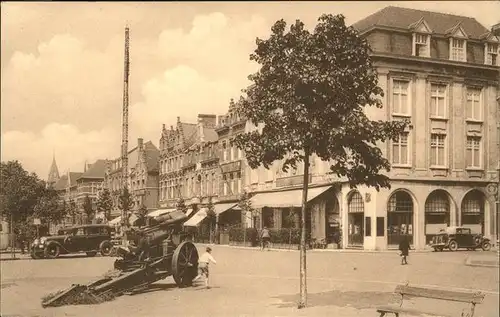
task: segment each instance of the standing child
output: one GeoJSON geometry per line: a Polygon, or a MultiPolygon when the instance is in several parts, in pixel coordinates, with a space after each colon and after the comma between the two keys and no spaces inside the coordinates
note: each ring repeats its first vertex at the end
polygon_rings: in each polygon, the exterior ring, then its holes
{"type": "Polygon", "coordinates": [[[209,283],[209,263],[211,262],[215,264],[216,264],[216,261],[211,254],[212,250],[210,247],[207,247],[205,253],[201,255],[201,256],[198,261],[198,274],[194,279],[193,281],[195,281],[201,277],[201,276],[205,276],[205,285],[207,289],[210,288],[209,283]]]}

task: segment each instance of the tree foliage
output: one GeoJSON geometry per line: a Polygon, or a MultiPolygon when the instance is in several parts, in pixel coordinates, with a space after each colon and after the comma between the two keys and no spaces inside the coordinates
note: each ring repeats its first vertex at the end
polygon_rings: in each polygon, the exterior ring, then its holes
{"type": "Polygon", "coordinates": [[[39,179],[37,175],[33,173],[28,173],[17,160],[16,161],[1,162],[0,167],[0,175],[2,183],[0,187],[0,214],[10,220],[12,215],[13,223],[18,223],[25,222],[28,217],[33,215],[35,206],[38,204],[40,196],[41,198],[45,191],[45,182],[39,179]]]}
{"type": "Polygon", "coordinates": [[[88,194],[86,196],[85,194],[83,205],[83,211],[86,218],[87,223],[89,223],[91,222],[94,215],[94,210],[92,202],[88,194]]]}
{"type": "Polygon", "coordinates": [[[42,196],[39,197],[37,203],[34,208],[34,217],[41,219],[42,223],[49,224],[55,224],[60,222],[64,218],[66,214],[65,205],[60,199],[59,195],[55,189],[51,188],[45,188],[42,192],[42,196]]]}
{"type": "Polygon", "coordinates": [[[113,205],[113,202],[110,191],[106,188],[105,188],[99,192],[98,198],[96,206],[97,210],[97,212],[102,213],[104,214],[107,221],[111,221],[111,213],[113,205]]]}
{"type": "Polygon", "coordinates": [[[257,39],[257,47],[250,59],[260,64],[260,70],[248,78],[254,83],[242,92],[246,93],[237,102],[231,101],[231,107],[236,108],[240,116],[249,120],[257,127],[252,131],[238,135],[232,143],[245,152],[246,159],[251,169],[262,165],[267,169],[276,161],[283,161],[282,169],[285,173],[290,167],[295,169],[300,161],[304,165],[301,224],[300,267],[300,300],[297,308],[306,307],[306,243],[307,231],[306,220],[309,162],[312,154],[329,163],[331,172],[344,179],[353,187],[361,184],[374,187],[378,190],[382,187],[390,187],[389,178],[379,171],[390,169],[390,164],[379,148],[380,144],[388,140],[396,140],[405,129],[406,121],[371,120],[367,115],[369,107],[382,108],[383,91],[378,85],[378,77],[370,58],[370,48],[366,40],[360,37],[354,28],[345,26],[344,15],[322,15],[313,31],[308,31],[299,19],[288,29],[284,20],[277,21],[272,27],[270,36],[267,40],[257,39]]]}
{"type": "Polygon", "coordinates": [[[128,226],[128,222],[129,212],[133,206],[133,198],[129,191],[127,187],[124,187],[119,197],[119,206],[120,210],[122,210],[126,216],[124,219],[121,219],[122,223],[124,223],[128,226]]]}
{"type": "Polygon", "coordinates": [[[262,125],[263,129],[239,135],[234,142],[240,149],[244,150],[250,167],[255,168],[261,165],[267,168],[276,160],[283,160],[283,170],[296,167],[298,162],[304,161],[304,153],[315,154],[324,161],[332,162],[330,169],[337,176],[346,178],[352,187],[363,184],[377,188],[389,186],[388,178],[379,171],[383,169],[389,170],[390,164],[379,148],[380,143],[398,137],[405,127],[406,122],[396,121],[370,120],[365,113],[365,107],[382,107],[381,99],[383,92],[378,85],[378,78],[369,55],[370,48],[366,41],[351,27],[346,27],[343,15],[322,15],[313,32],[309,32],[298,19],[287,33],[285,20],[278,20],[272,28],[271,36],[266,40],[257,39],[257,47],[250,59],[262,65],[258,72],[248,77],[253,83],[235,105],[240,114],[256,125],[262,125]]]}
{"type": "Polygon", "coordinates": [[[241,216],[242,220],[246,225],[246,220],[249,216],[250,214],[251,219],[255,219],[253,218],[258,215],[258,210],[253,208],[250,195],[247,191],[243,191],[238,202],[238,205],[241,210],[242,215],[241,216]]]}

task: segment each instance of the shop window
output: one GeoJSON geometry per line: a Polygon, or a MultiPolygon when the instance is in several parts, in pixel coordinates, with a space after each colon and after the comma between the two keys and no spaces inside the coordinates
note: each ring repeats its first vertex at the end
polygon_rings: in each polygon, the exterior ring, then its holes
{"type": "Polygon", "coordinates": [[[365,217],[365,223],[366,227],[365,232],[365,236],[370,237],[372,235],[371,230],[371,217],[365,217]]]}
{"type": "Polygon", "coordinates": [[[377,217],[376,220],[376,227],[377,225],[376,232],[377,230],[376,235],[378,237],[383,237],[384,235],[385,224],[384,221],[384,217],[377,217]]]}

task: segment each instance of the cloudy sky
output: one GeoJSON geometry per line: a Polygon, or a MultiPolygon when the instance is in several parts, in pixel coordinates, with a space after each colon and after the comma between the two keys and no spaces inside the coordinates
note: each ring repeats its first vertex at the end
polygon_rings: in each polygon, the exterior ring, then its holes
{"type": "Polygon", "coordinates": [[[91,162],[99,158],[116,158],[120,154],[124,35],[124,25],[129,22],[131,31],[130,121],[129,143],[132,148],[139,136],[158,144],[162,124],[175,125],[176,117],[180,116],[183,121],[195,122],[197,113],[225,114],[230,98],[239,96],[240,90],[248,85],[247,76],[258,68],[247,58],[254,48],[256,37],[266,37],[273,23],[281,17],[290,22],[298,18],[311,27],[322,13],[343,13],[351,24],[388,5],[395,5],[475,17],[480,22],[488,28],[500,21],[500,2],[420,2],[306,2],[219,3],[215,2],[137,3],[1,3],[1,160],[18,159],[27,169],[46,179],[54,150],[60,172],[81,171],[85,161],[91,162]]]}

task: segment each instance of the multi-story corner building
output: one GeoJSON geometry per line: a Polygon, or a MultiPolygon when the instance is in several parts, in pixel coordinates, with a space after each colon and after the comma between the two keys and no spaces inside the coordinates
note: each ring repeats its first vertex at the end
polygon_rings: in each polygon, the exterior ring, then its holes
{"type": "MultiPolygon", "coordinates": [[[[133,209],[139,208],[143,205],[150,210],[156,209],[158,204],[158,163],[159,151],[157,147],[150,141],[144,143],[139,137],[137,146],[128,152],[128,172],[127,187],[133,199],[134,203],[133,209]]],[[[105,186],[111,193],[113,201],[113,209],[111,215],[114,219],[122,214],[119,208],[119,197],[124,185],[123,183],[122,162],[121,157],[113,160],[107,161],[105,171],[105,186]]]]}
{"type": "Polygon", "coordinates": [[[409,119],[412,123],[397,141],[385,144],[380,148],[393,165],[389,175],[393,188],[379,191],[362,187],[357,190],[342,189],[339,201],[342,211],[348,216],[343,219],[344,236],[348,245],[355,243],[354,233],[361,235],[364,248],[377,249],[396,245],[403,234],[409,234],[416,248],[422,248],[444,226],[462,225],[469,227],[475,232],[491,237],[495,235],[495,201],[492,193],[498,178],[496,170],[499,156],[496,123],[500,120],[496,100],[498,89],[499,55],[498,38],[473,18],[394,7],[387,7],[353,25],[368,41],[373,50],[372,58],[379,74],[379,85],[385,92],[382,109],[367,109],[368,115],[375,119],[390,120],[409,119]]]}
{"type": "MultiPolygon", "coordinates": [[[[500,182],[496,191],[497,199],[497,213],[496,235],[498,240],[500,236],[499,234],[500,222],[500,182]]],[[[500,23],[496,23],[492,28],[491,32],[500,40],[500,23]]],[[[498,80],[499,84],[497,92],[497,97],[498,113],[500,113],[500,70],[498,76],[498,80]]],[[[498,130],[497,139],[497,145],[499,153],[500,151],[500,119],[497,122],[497,132],[498,130]]],[[[498,177],[500,181],[500,156],[497,168],[498,172],[498,177]]],[[[498,58],[498,55],[495,57],[498,58]]],[[[500,42],[499,44],[496,45],[500,45],[500,42]]]]}
{"type": "Polygon", "coordinates": [[[215,204],[218,193],[217,189],[218,183],[218,158],[217,135],[215,131],[216,115],[199,114],[197,124],[183,123],[178,116],[176,128],[167,129],[163,126],[160,141],[160,207],[167,209],[174,209],[178,199],[183,198],[186,204],[206,204],[211,196],[215,204]]]}
{"type": "MultiPolygon", "coordinates": [[[[496,232],[495,187],[498,182],[497,166],[499,157],[497,124],[500,120],[497,99],[499,81],[498,38],[473,18],[394,7],[388,7],[352,25],[368,40],[373,51],[372,58],[379,75],[379,86],[384,90],[383,107],[366,109],[368,117],[378,120],[394,120],[409,119],[411,123],[398,141],[380,145],[383,155],[392,162],[392,170],[387,174],[391,179],[391,189],[377,190],[361,186],[353,190],[342,180],[329,178],[328,163],[312,157],[309,183],[310,219],[306,219],[313,238],[330,240],[340,227],[343,247],[355,247],[375,250],[396,247],[403,235],[409,235],[415,248],[421,249],[443,227],[457,225],[469,226],[473,231],[494,238],[496,232]],[[331,186],[336,180],[341,186],[331,186]]],[[[277,162],[271,169],[248,170],[244,185],[257,194],[252,197],[253,206],[262,209],[261,225],[270,227],[291,226],[290,212],[299,212],[303,172],[300,168],[285,175],[281,171],[281,163],[277,162]]],[[[247,131],[258,127],[247,126],[247,131]]]]}

